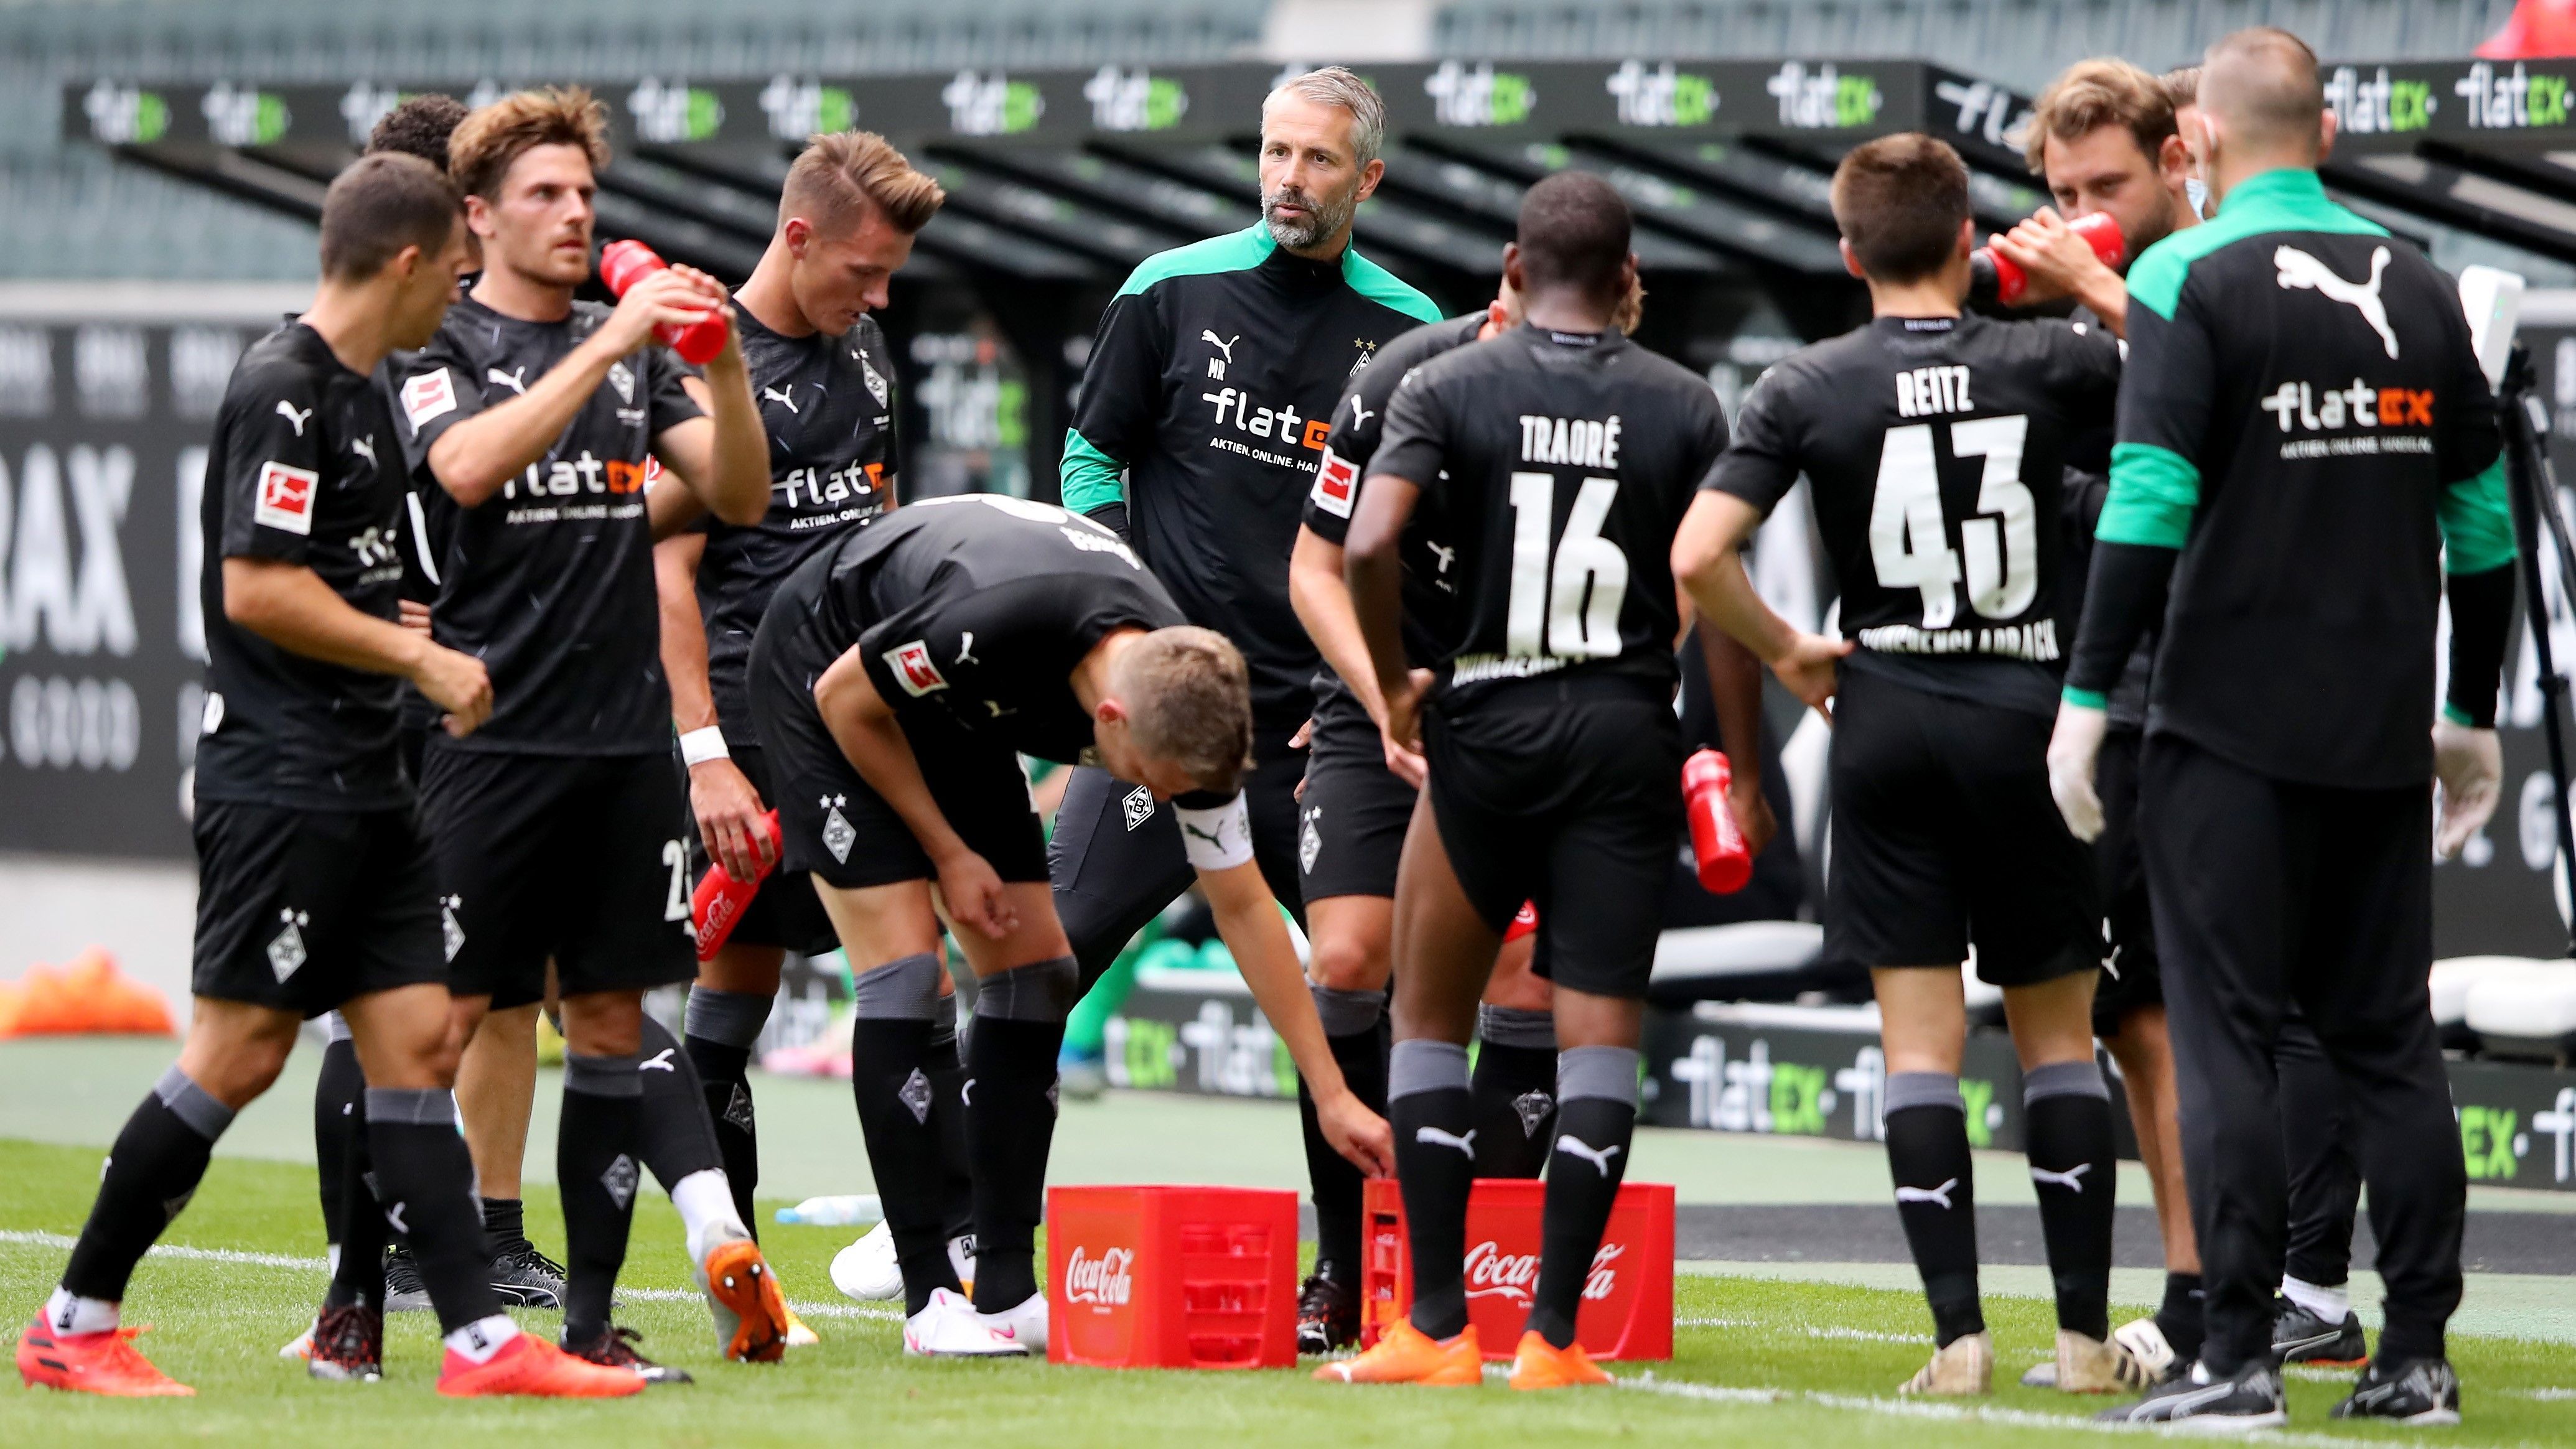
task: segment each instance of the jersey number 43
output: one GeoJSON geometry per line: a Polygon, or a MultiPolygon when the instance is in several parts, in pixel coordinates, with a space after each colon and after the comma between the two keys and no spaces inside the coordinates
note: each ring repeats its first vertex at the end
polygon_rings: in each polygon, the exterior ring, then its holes
{"type": "Polygon", "coordinates": [[[1506,626],[1506,653],[1514,657],[1608,658],[1622,652],[1619,619],[1630,575],[1629,563],[1616,543],[1600,534],[1618,490],[1616,479],[1586,477],[1579,486],[1561,538],[1551,539],[1556,479],[1552,473],[1529,471],[1512,473],[1510,501],[1515,514],[1506,626]]]}
{"type": "Polygon", "coordinates": [[[1886,431],[1868,527],[1871,554],[1879,584],[1890,589],[1915,588],[1921,593],[1923,629],[1943,629],[1953,624],[1963,561],[1970,603],[1978,615],[1995,620],[2013,619],[2030,606],[2039,582],[2035,498],[2020,477],[2028,417],[2015,415],[1960,421],[1949,425],[1951,453],[1960,458],[1982,456],[1984,464],[1973,516],[1959,522],[1957,549],[1951,547],[1943,510],[1932,423],[1899,426],[1886,431]]]}

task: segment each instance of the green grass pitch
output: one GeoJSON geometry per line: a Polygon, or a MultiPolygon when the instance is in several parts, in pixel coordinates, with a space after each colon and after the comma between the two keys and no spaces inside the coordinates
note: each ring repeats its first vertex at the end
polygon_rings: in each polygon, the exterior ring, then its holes
{"type": "MultiPolygon", "coordinates": [[[[824,1340],[773,1367],[722,1364],[698,1303],[677,1296],[688,1286],[676,1215],[654,1192],[638,1210],[621,1319],[645,1332],[645,1351],[693,1371],[698,1383],[610,1403],[448,1402],[432,1393],[438,1349],[428,1315],[397,1315],[388,1338],[389,1378],[378,1385],[319,1384],[275,1351],[307,1323],[321,1289],[319,1226],[310,1168],[220,1159],[168,1241],[229,1256],[155,1255],[137,1273],[126,1319],[155,1326],[140,1342],[159,1365],[200,1391],[194,1400],[113,1401],[0,1386],[0,1443],[99,1445],[212,1441],[365,1446],[499,1442],[524,1434],[545,1445],[1013,1444],[1045,1449],[1131,1449],[1150,1444],[1415,1445],[1634,1441],[1719,1446],[2062,1444],[2100,1401],[2077,1401],[2009,1383],[2047,1348],[2053,1324],[2044,1303],[1990,1299],[2002,1388],[1981,1406],[1902,1403],[1892,1391],[1929,1353],[1923,1311],[1913,1294],[1687,1275],[1678,1283],[1676,1356],[1669,1365],[1615,1365],[1622,1388],[1519,1396],[1492,1379],[1482,1390],[1360,1389],[1314,1384],[1298,1373],[1099,1372],[1028,1363],[927,1363],[902,1357],[894,1313],[847,1304],[829,1287],[826,1266],[850,1230],[771,1226],[763,1236],[784,1283],[824,1340]]],[[[2576,1356],[2565,1345],[2462,1338],[2453,1347],[2465,1386],[2466,1427],[2422,1434],[2329,1426],[2343,1376],[2301,1375],[2290,1384],[2294,1429],[2269,1443],[2409,1440],[2458,1446],[2576,1445],[2576,1356]]],[[[97,1183],[98,1151],[0,1141],[0,1305],[22,1325],[51,1288],[97,1183]]],[[[551,1191],[532,1190],[528,1221],[542,1245],[560,1234],[551,1191]]],[[[530,1328],[551,1333],[554,1315],[525,1314],[530,1328]]]]}

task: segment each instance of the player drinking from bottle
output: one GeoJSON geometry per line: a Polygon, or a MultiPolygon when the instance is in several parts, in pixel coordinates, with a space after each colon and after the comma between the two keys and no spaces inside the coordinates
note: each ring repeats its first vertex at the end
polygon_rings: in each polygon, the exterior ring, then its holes
{"type": "Polygon", "coordinates": [[[984,1356],[1044,1351],[1048,1312],[1032,1263],[1056,1108],[1056,1060],[1079,977],[1047,883],[1045,840],[1018,757],[1088,762],[1176,807],[1190,862],[1247,984],[1314,1088],[1325,1132],[1366,1169],[1387,1166],[1386,1125],[1341,1083],[1276,906],[1253,858],[1241,786],[1252,738],[1244,660],[1220,635],[1186,625],[1166,590],[1108,528],[1051,505],[976,494],[913,504],[818,551],[779,588],[757,634],[748,670],[752,706],[777,785],[786,871],[811,876],[854,970],[854,1095],[905,1283],[907,1353],[984,1356]],[[966,1130],[971,1154],[977,1252],[973,1300],[964,1297],[948,1250],[933,1072],[954,1050],[935,1041],[942,967],[940,907],[980,983],[967,1050],[966,1130]]]}
{"type": "MultiPolygon", "coordinates": [[[[194,826],[200,862],[192,1029],[181,1055],[121,1130],[61,1284],[16,1345],[17,1366],[27,1384],[116,1396],[189,1396],[136,1351],[120,1314],[132,1270],[195,1193],[223,1130],[277,1078],[305,1018],[344,1011],[367,1082],[362,1096],[380,1209],[411,1237],[446,1340],[441,1393],[611,1397],[640,1389],[632,1374],[582,1363],[517,1329],[485,1280],[486,1253],[468,1192],[472,1166],[452,1127],[455,1061],[438,939],[437,887],[396,742],[397,682],[408,679],[443,710],[450,735],[468,739],[495,710],[495,690],[482,662],[395,623],[402,499],[399,434],[371,374],[390,351],[427,342],[449,305],[466,252],[457,194],[440,172],[412,157],[362,159],[327,190],[320,225],[321,286],[311,309],[247,349],[232,376],[210,444],[202,598],[210,660],[194,826]]],[[[346,1304],[323,1315],[316,1377],[380,1379],[384,1324],[373,1305],[346,1304]]]]}
{"type": "Polygon", "coordinates": [[[1964,1396],[1989,1392],[1993,1353],[1979,1304],[1970,1140],[1957,1078],[1967,1030],[1960,965],[1973,943],[1979,977],[2001,988],[2023,1075],[2028,1154],[2057,1295],[2057,1387],[2104,1393],[2143,1382],[2134,1358],[2106,1340],[2115,1163],[2109,1092],[2095,1061],[2090,1011],[2101,937],[2088,859],[2050,803],[2045,754],[2059,676],[2060,491],[2068,440],[2108,423],[2121,373],[2115,339],[2083,324],[1997,322],[1963,315],[1973,243],[1966,168],[1945,143],[1910,133],[1864,143],[1837,167],[1831,195],[1847,266],[1869,285],[1874,321],[1775,365],[1745,399],[1727,456],[1709,475],[1674,551],[1678,569],[1704,614],[1753,649],[1810,705],[1833,708],[1833,844],[1825,914],[1828,956],[1870,966],[1886,1058],[1885,1134],[1898,1208],[1934,1317],[1937,1353],[1900,1392],[1964,1396]],[[1736,551],[1802,473],[1810,480],[1819,527],[1841,583],[1844,642],[1798,632],[1755,595],[1736,551]]]}
{"type": "Polygon", "coordinates": [[[1643,1000],[1681,819],[1681,738],[1671,705],[1678,612],[1667,557],[1693,488],[1725,445],[1725,420],[1704,380],[1632,344],[1612,324],[1635,275],[1628,207],[1600,177],[1568,171],[1530,188],[1503,268],[1523,302],[1527,325],[1434,358],[1400,383],[1346,539],[1347,579],[1386,716],[1386,749],[1421,751],[1428,783],[1415,807],[1395,885],[1393,1042],[1388,1091],[1411,1248],[1414,1304],[1365,1354],[1316,1375],[1349,1382],[1473,1385],[1482,1379],[1478,1334],[1468,1320],[1462,1253],[1467,1197],[1477,1167],[1467,1051],[1476,1006],[1506,926],[1524,901],[1534,901],[1554,984],[1558,1119],[1549,1158],[1541,1265],[1511,1381],[1524,1390],[1608,1381],[1575,1340],[1575,1315],[1624,1170],[1635,1116],[1643,1000]],[[1436,683],[1426,692],[1403,640],[1404,534],[1419,504],[1434,509],[1456,558],[1459,628],[1438,648],[1436,683]]]}
{"type": "Polygon", "coordinates": [[[679,781],[669,754],[670,698],[661,669],[645,482],[649,454],[722,519],[749,525],[768,508],[766,448],[739,347],[730,335],[698,383],[655,341],[729,310],[713,278],[676,268],[636,280],[614,310],[573,298],[590,273],[595,168],[605,160],[602,110],[582,91],[520,93],[471,114],[451,138],[452,163],[487,269],[429,346],[394,367],[407,462],[438,484],[455,508],[432,612],[436,638],[479,655],[494,676],[500,704],[472,740],[432,740],[423,766],[423,811],[439,861],[446,954],[463,1021],[544,998],[549,956],[558,974],[567,1051],[557,1168],[566,1220],[565,1346],[585,1357],[675,1379],[635,1355],[608,1312],[642,1168],[649,1165],[673,1194],[728,1357],[774,1358],[785,1330],[783,1301],[735,1208],[701,1096],[676,1042],[642,1015],[643,992],[694,975],[679,781]]]}
{"type": "MultiPolygon", "coordinates": [[[[768,758],[751,716],[745,673],[754,633],[775,589],[806,557],[894,506],[894,361],[872,311],[887,305],[890,280],[909,258],[914,237],[945,199],[940,187],[875,134],[849,132],[815,137],[791,166],[782,189],[777,228],[761,261],[735,296],[735,319],[768,440],[771,493],[766,515],[750,527],[703,519],[664,539],[654,550],[662,610],[661,645],[697,828],[693,878],[712,860],[738,881],[752,881],[775,864],[776,846],[762,818],[776,801],[768,758]]],[[[775,1000],[784,953],[822,954],[836,948],[831,923],[806,878],[784,874],[764,881],[722,946],[700,966],[687,1008],[685,1048],[701,1080],[738,1213],[750,1225],[759,1154],[746,1065],[775,1000]]],[[[960,1085],[951,1016],[944,1039],[950,1060],[932,1071],[950,1112],[960,1085]]],[[[684,489],[656,489],[656,515],[696,513],[697,497],[684,489]]],[[[952,1207],[960,1233],[968,1206],[962,1192],[952,1207]]]]}

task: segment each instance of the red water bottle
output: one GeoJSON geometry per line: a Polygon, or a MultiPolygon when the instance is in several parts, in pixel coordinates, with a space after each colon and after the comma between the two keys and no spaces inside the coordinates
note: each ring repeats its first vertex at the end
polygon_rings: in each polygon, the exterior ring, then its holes
{"type": "Polygon", "coordinates": [[[777,860],[782,844],[777,812],[773,808],[759,821],[773,849],[749,882],[735,880],[721,863],[714,863],[695,889],[692,899],[692,914],[697,960],[708,961],[722,948],[777,860]]]}
{"type": "MultiPolygon", "coordinates": [[[[2027,289],[2027,276],[2019,266],[1989,246],[1972,253],[1972,293],[1983,294],[1990,290],[1994,300],[2005,306],[2019,305],[2027,289]]],[[[2066,224],[2085,240],[2105,265],[2116,269],[2125,257],[2125,243],[2116,219],[2106,212],[2094,212],[2066,224]]]]}
{"type": "MultiPolygon", "coordinates": [[[[615,294],[622,298],[629,288],[644,277],[667,268],[667,264],[652,249],[639,241],[628,239],[608,243],[600,255],[601,280],[615,294]]],[[[656,336],[691,365],[704,365],[721,351],[728,335],[728,323],[720,313],[688,327],[669,324],[656,327],[656,336]]]]}
{"type": "Polygon", "coordinates": [[[1701,749],[1686,760],[1682,778],[1698,878],[1704,889],[1714,894],[1731,894],[1744,888],[1752,875],[1752,855],[1726,801],[1732,774],[1726,755],[1715,749],[1701,749]]]}

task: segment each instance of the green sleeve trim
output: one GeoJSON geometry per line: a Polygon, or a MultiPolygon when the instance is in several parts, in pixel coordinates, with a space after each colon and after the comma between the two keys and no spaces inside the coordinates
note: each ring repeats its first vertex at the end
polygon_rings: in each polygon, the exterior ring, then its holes
{"type": "Polygon", "coordinates": [[[2455,725],[2468,728],[2481,728],[2468,715],[2457,706],[2446,701],[2440,708],[2439,713],[2442,719],[2455,725]]]}
{"type": "Polygon", "coordinates": [[[2457,575],[2480,573],[2512,563],[2518,555],[2511,519],[2503,460],[2499,459],[2478,476],[2451,485],[2442,491],[2437,506],[2437,516],[2446,546],[2446,572],[2457,575]]]}
{"type": "Polygon", "coordinates": [[[2070,686],[2064,689],[2062,696],[2064,703],[2080,708],[2098,711],[2107,711],[2107,696],[2101,692],[2081,689],[2070,686]]]}
{"type": "Polygon", "coordinates": [[[1404,314],[1425,325],[1445,320],[1443,313],[1426,295],[1358,253],[1354,246],[1345,249],[1342,269],[1345,281],[1361,296],[1404,314]]]}
{"type": "Polygon", "coordinates": [[[1062,506],[1074,512],[1086,514],[1102,506],[1124,500],[1124,465],[1106,454],[1074,429],[1067,430],[1060,467],[1060,497],[1062,506]]]}
{"type": "Polygon", "coordinates": [[[2179,549],[2188,541],[2190,521],[2199,501],[2200,472],[2193,464],[2170,450],[2150,444],[2122,443],[2113,448],[2110,488],[2096,530],[2097,541],[2179,549]]]}
{"type": "Polygon", "coordinates": [[[2314,171],[2285,167],[2245,179],[2226,195],[2218,215],[2207,222],[2177,230],[2140,253],[2126,276],[2130,298],[2170,321],[2193,263],[2235,242],[2263,235],[2296,232],[2387,236],[2387,230],[2329,199],[2314,171]]]}
{"type": "Polygon", "coordinates": [[[1138,294],[1157,283],[1175,277],[1247,270],[1260,264],[1276,246],[1265,224],[1256,221],[1251,227],[1155,254],[1138,265],[1116,295],[1138,294]]]}

